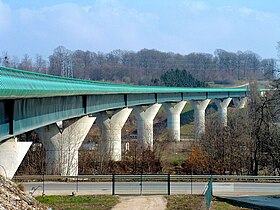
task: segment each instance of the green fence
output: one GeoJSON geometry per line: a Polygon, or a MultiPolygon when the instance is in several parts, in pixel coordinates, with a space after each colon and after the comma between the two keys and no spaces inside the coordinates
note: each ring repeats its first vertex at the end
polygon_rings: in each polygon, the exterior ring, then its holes
{"type": "Polygon", "coordinates": [[[209,181],[207,185],[204,193],[206,204],[206,208],[209,209],[211,204],[213,192],[213,183],[212,176],[211,176],[209,181]]]}
{"type": "Polygon", "coordinates": [[[151,175],[144,174],[134,175],[119,175],[113,174],[112,177],[112,195],[170,195],[170,174],[163,174],[157,175],[159,174],[151,175]]]}

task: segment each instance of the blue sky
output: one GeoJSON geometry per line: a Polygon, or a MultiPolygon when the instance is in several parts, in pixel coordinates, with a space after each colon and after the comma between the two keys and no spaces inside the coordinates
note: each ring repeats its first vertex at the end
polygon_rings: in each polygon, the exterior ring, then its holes
{"type": "Polygon", "coordinates": [[[280,39],[280,0],[274,0],[143,0],[78,0],[74,1],[60,0],[0,0],[0,51],[6,51],[11,55],[21,57],[26,53],[32,56],[40,54],[47,58],[57,46],[62,45],[71,50],[77,49],[94,51],[109,52],[116,49],[137,51],[144,48],[184,54],[196,52],[214,53],[215,49],[222,49],[233,52],[250,50],[258,54],[263,58],[277,58],[276,44],[280,39]]]}

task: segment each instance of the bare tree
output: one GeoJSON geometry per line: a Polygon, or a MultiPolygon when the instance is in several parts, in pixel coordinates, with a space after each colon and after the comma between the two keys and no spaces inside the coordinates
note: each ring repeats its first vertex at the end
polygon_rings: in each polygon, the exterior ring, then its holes
{"type": "Polygon", "coordinates": [[[47,73],[47,61],[43,59],[43,57],[41,55],[37,54],[35,60],[33,68],[34,68],[34,71],[41,73],[47,73]]]}
{"type": "Polygon", "coordinates": [[[50,57],[49,55],[50,66],[49,73],[54,75],[58,75],[68,77],[73,77],[73,73],[72,56],[72,52],[64,47],[62,46],[60,46],[55,49],[54,48],[54,52],[50,57]]]}
{"type": "Polygon", "coordinates": [[[19,65],[19,68],[23,70],[29,71],[33,71],[32,59],[30,58],[28,54],[25,54],[19,65]]]}

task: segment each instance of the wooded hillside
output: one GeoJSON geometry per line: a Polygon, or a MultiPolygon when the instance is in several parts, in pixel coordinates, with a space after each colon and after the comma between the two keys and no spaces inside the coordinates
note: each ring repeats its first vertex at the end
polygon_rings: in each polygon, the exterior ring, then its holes
{"type": "Polygon", "coordinates": [[[112,81],[122,83],[127,83],[143,85],[162,85],[162,75],[167,71],[172,69],[185,70],[191,74],[196,79],[203,82],[216,81],[226,81],[255,79],[271,79],[276,69],[276,60],[269,58],[263,59],[255,53],[250,51],[243,52],[239,51],[235,53],[226,51],[221,49],[216,50],[213,55],[205,53],[191,53],[187,55],[177,54],[170,52],[163,52],[152,49],[143,49],[137,52],[121,50],[117,50],[107,53],[86,51],[78,50],[72,51],[62,46],[55,48],[52,54],[46,60],[38,54],[34,60],[28,54],[24,55],[22,59],[10,56],[7,52],[3,52],[0,60],[0,64],[9,67],[32,71],[77,78],[93,80],[112,81]]]}

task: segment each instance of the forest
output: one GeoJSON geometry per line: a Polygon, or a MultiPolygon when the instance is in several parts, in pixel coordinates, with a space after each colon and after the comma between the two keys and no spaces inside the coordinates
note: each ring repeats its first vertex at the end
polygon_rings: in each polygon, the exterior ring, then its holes
{"type": "MultiPolygon", "coordinates": [[[[277,64],[276,59],[268,58],[263,59],[255,53],[250,51],[246,51],[230,52],[220,49],[215,50],[214,54],[202,53],[192,53],[185,55],[169,52],[163,52],[153,49],[143,49],[137,52],[122,50],[117,50],[107,53],[78,50],[72,51],[63,46],[59,46],[53,50],[53,54],[49,55],[48,60],[44,59],[41,55],[37,55],[32,59],[29,55],[25,54],[22,59],[9,55],[8,51],[3,52],[0,58],[0,65],[24,70],[37,72],[68,77],[73,77],[82,79],[102,81],[107,81],[119,83],[126,83],[140,85],[167,85],[163,80],[164,75],[167,71],[176,70],[184,71],[190,74],[185,76],[191,76],[198,81],[203,83],[198,86],[205,86],[204,82],[216,82],[231,83],[237,80],[246,80],[250,79],[263,80],[267,80],[273,78],[277,69],[277,64]]],[[[180,84],[186,86],[189,84],[180,84]]]]}

